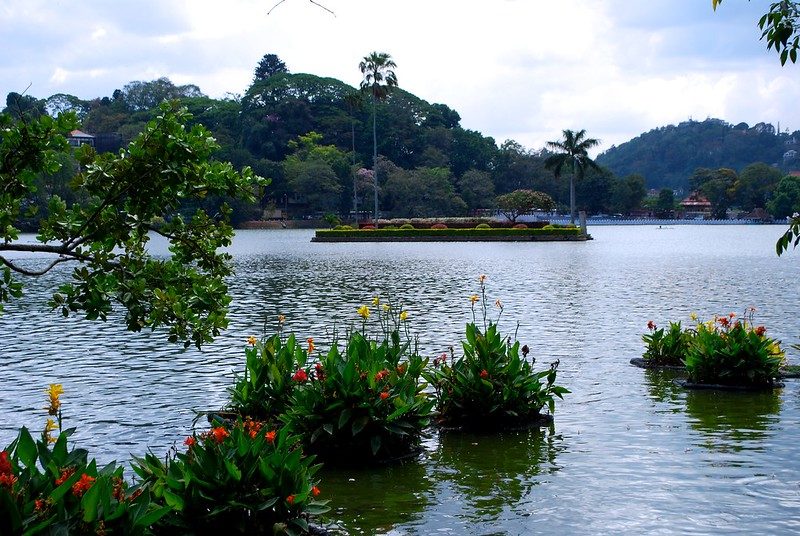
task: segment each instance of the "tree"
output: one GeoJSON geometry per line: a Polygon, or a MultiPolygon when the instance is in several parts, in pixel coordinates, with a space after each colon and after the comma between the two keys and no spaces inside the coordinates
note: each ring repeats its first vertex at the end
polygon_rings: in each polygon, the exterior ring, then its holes
{"type": "Polygon", "coordinates": [[[735,200],[739,207],[744,210],[749,212],[756,208],[765,207],[767,202],[778,183],[784,174],[778,169],[763,163],[755,163],[747,166],[739,172],[738,179],[734,187],[734,194],[735,200]]]}
{"type": "MultiPolygon", "coordinates": [[[[762,32],[761,39],[766,41],[768,50],[773,49],[778,53],[781,65],[785,65],[787,59],[793,63],[797,62],[798,49],[800,49],[800,5],[793,1],[783,0],[771,4],[768,12],[759,19],[758,25],[762,32]]],[[[712,6],[714,11],[723,0],[712,0],[712,6]]]]}
{"type": "Polygon", "coordinates": [[[224,204],[219,214],[210,215],[199,209],[183,216],[182,204],[213,195],[253,198],[254,188],[266,185],[268,181],[254,175],[248,168],[236,173],[230,164],[210,159],[217,145],[203,126],[185,127],[189,117],[186,111],[165,103],[154,120],[120,154],[97,154],[85,145],[76,154],[83,169],[72,183],[85,194],[69,205],[57,195],[50,197],[48,218],[41,221],[36,243],[20,242],[16,221],[35,192],[35,180],[39,172],[55,173],[58,169],[58,154],[69,150],[64,134],[77,126],[73,114],[63,114],[54,119],[46,115],[14,121],[7,115],[0,115],[0,184],[4,185],[0,203],[0,263],[4,265],[0,286],[0,304],[22,295],[22,285],[14,276],[40,276],[62,263],[76,263],[71,281],[61,286],[49,302],[65,316],[81,312],[89,319],[106,319],[116,303],[125,309],[125,323],[130,331],[168,326],[168,340],[201,347],[227,326],[227,307],[230,301],[225,280],[231,273],[230,256],[217,250],[230,244],[233,231],[228,222],[230,211],[224,204]],[[147,243],[152,232],[168,240],[171,258],[155,258],[148,252],[147,243]],[[31,266],[8,257],[15,252],[36,252],[52,259],[49,263],[31,266]]]}
{"type": "Polygon", "coordinates": [[[701,192],[711,202],[712,217],[716,219],[727,219],[727,210],[731,207],[734,197],[734,191],[737,180],[737,176],[734,170],[726,168],[720,168],[716,170],[712,170],[707,168],[698,168],[690,179],[690,183],[693,188],[701,192]]]}
{"type": "Polygon", "coordinates": [[[254,82],[267,80],[270,77],[276,74],[289,73],[285,63],[276,55],[270,53],[264,55],[259,62],[254,72],[254,82]]]}
{"type": "Polygon", "coordinates": [[[285,174],[289,188],[296,194],[303,197],[312,211],[330,211],[337,210],[343,204],[340,195],[344,189],[343,184],[348,177],[350,169],[346,154],[332,145],[319,145],[323,137],[314,131],[289,143],[290,149],[294,150],[294,154],[287,157],[284,163],[285,174]]]}
{"type": "Polygon", "coordinates": [[[511,222],[515,222],[518,217],[536,210],[550,211],[554,209],[555,204],[552,198],[548,195],[544,193],[531,190],[521,189],[496,197],[496,203],[501,213],[508,218],[511,222]]]}
{"type": "Polygon", "coordinates": [[[800,212],[800,177],[788,175],[780,179],[771,200],[767,203],[767,210],[774,218],[783,218],[791,216],[796,213],[800,212]]]}
{"type": "Polygon", "coordinates": [[[419,168],[412,170],[406,170],[398,167],[388,162],[381,162],[381,171],[386,177],[384,192],[385,205],[396,217],[432,217],[446,215],[462,215],[466,212],[467,204],[457,194],[453,185],[452,176],[449,170],[445,168],[419,168]]]}
{"type": "Polygon", "coordinates": [[[458,184],[461,196],[467,204],[469,209],[490,208],[495,195],[494,185],[488,172],[473,170],[469,170],[459,179],[458,184]]]}
{"type": "Polygon", "coordinates": [[[672,217],[675,206],[675,201],[674,192],[668,188],[660,189],[655,206],[655,212],[657,217],[662,218],[668,218],[672,217]]]}
{"type": "Polygon", "coordinates": [[[637,174],[631,174],[620,180],[615,181],[612,190],[612,207],[614,211],[624,214],[629,214],[640,207],[647,194],[645,178],[641,175],[637,174]]]}
{"type": "Polygon", "coordinates": [[[373,132],[373,143],[374,195],[374,215],[376,226],[378,217],[378,171],[376,113],[376,102],[385,99],[393,88],[398,86],[398,82],[394,70],[397,66],[389,54],[385,53],[372,52],[358,64],[363,77],[361,84],[361,89],[370,93],[372,100],[373,132]]]}
{"type": "Polygon", "coordinates": [[[559,179],[564,169],[570,171],[570,220],[574,225],[575,219],[575,190],[574,179],[582,180],[587,166],[598,170],[601,168],[588,156],[588,150],[600,144],[599,140],[592,138],[587,138],[585,129],[575,132],[568,129],[563,131],[563,140],[547,142],[547,147],[557,152],[546,159],[545,166],[553,171],[555,178],[559,179]]]}

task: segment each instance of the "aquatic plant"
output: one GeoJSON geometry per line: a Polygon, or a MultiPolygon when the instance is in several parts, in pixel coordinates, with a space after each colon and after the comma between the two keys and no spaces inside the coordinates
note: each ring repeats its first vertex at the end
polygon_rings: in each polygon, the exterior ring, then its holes
{"type": "Polygon", "coordinates": [[[693,329],[686,329],[682,328],[681,322],[669,322],[669,329],[658,328],[651,319],[647,324],[648,332],[641,337],[647,347],[642,357],[649,366],[675,366],[680,367],[684,366],[684,360],[695,333],[693,329]]]}

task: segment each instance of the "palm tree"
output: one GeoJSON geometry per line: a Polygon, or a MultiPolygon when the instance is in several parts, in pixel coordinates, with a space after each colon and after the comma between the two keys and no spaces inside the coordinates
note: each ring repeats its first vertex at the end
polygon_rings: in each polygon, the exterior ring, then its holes
{"type": "Polygon", "coordinates": [[[388,53],[372,52],[359,63],[359,68],[363,76],[363,79],[360,86],[363,91],[370,91],[372,99],[373,131],[373,166],[374,188],[374,215],[376,228],[378,216],[378,185],[376,115],[376,101],[385,99],[393,87],[397,87],[397,79],[394,70],[397,66],[388,53]]]}
{"type": "Polygon", "coordinates": [[[564,168],[570,171],[570,223],[575,224],[575,187],[574,180],[583,178],[585,170],[588,166],[599,171],[600,167],[588,156],[588,150],[598,145],[600,141],[593,138],[587,138],[585,129],[575,132],[568,130],[563,130],[563,140],[546,142],[547,148],[556,151],[545,160],[545,168],[553,170],[554,176],[558,181],[564,168]]]}

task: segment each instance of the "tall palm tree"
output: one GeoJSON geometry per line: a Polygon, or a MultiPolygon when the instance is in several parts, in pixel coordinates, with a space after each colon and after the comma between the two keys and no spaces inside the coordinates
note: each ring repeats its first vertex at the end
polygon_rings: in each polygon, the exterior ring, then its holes
{"type": "Polygon", "coordinates": [[[598,145],[600,140],[592,138],[587,138],[585,129],[575,132],[568,129],[563,131],[563,140],[546,142],[547,148],[556,152],[545,160],[545,167],[552,170],[557,181],[565,169],[570,172],[570,223],[575,224],[575,187],[574,180],[583,178],[585,170],[588,166],[599,171],[600,167],[588,156],[588,150],[598,145]]]}
{"type": "Polygon", "coordinates": [[[385,99],[393,87],[398,87],[397,79],[394,70],[397,66],[388,53],[373,52],[363,58],[359,65],[363,78],[360,86],[363,91],[371,92],[372,102],[373,128],[373,167],[374,189],[374,215],[376,228],[378,216],[378,187],[376,113],[376,101],[385,99]]]}

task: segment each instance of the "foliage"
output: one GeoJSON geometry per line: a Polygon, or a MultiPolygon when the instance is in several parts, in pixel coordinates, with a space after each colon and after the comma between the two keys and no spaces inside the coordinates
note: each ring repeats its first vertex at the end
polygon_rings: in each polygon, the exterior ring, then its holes
{"type": "Polygon", "coordinates": [[[777,376],[785,354],[780,348],[780,342],[766,336],[766,329],[762,326],[753,327],[752,319],[754,309],[750,308],[746,319],[736,321],[733,313],[697,325],[696,333],[686,355],[685,363],[690,380],[696,383],[757,386],[767,386],[772,384],[777,376]]]}
{"type": "Polygon", "coordinates": [[[292,377],[297,370],[305,367],[308,360],[308,352],[297,342],[294,334],[290,334],[284,342],[281,332],[258,342],[254,337],[250,339],[250,345],[246,349],[246,363],[243,375],[235,377],[234,385],[230,390],[230,409],[245,417],[267,422],[276,422],[278,417],[286,411],[297,382],[292,377]]]}
{"type": "Polygon", "coordinates": [[[65,315],[81,312],[89,319],[106,319],[116,301],[126,309],[125,323],[130,331],[169,326],[169,341],[200,346],[213,339],[227,324],[227,306],[230,300],[224,280],[231,272],[229,255],[217,251],[230,243],[233,231],[227,222],[231,211],[223,203],[220,214],[212,217],[199,208],[186,218],[178,212],[184,202],[217,195],[253,199],[253,188],[268,183],[246,168],[239,174],[228,164],[209,159],[217,146],[203,126],[185,127],[190,115],[173,105],[163,104],[158,115],[127,149],[116,155],[108,153],[97,155],[85,145],[77,157],[83,169],[72,185],[86,193],[70,206],[56,195],[50,197],[48,219],[41,221],[37,244],[20,243],[15,219],[34,191],[36,174],[41,171],[57,172],[56,152],[65,150],[66,142],[59,134],[75,125],[69,116],[53,119],[46,116],[14,122],[7,116],[0,116],[3,137],[0,143],[0,175],[5,186],[0,201],[0,260],[6,265],[0,291],[0,298],[7,300],[20,294],[20,288],[9,271],[25,275],[41,275],[62,262],[78,261],[71,282],[61,286],[49,304],[65,315]],[[31,270],[6,258],[5,252],[26,251],[48,254],[56,259],[41,270],[31,270]],[[171,258],[154,258],[146,248],[150,233],[157,233],[169,241],[171,258]]]}
{"type": "Polygon", "coordinates": [[[363,237],[388,238],[415,238],[434,237],[471,238],[501,237],[536,240],[543,240],[576,237],[580,235],[580,229],[573,226],[569,227],[560,227],[552,226],[548,228],[529,228],[525,229],[480,227],[472,229],[460,229],[456,228],[438,229],[381,229],[367,228],[348,230],[322,229],[315,231],[318,237],[344,237],[348,238],[363,237]]]}
{"type": "Polygon", "coordinates": [[[34,440],[27,428],[23,426],[15,440],[0,453],[0,534],[103,534],[108,533],[134,535],[150,534],[149,527],[169,511],[153,503],[147,486],[131,486],[123,479],[123,469],[113,462],[99,469],[94,459],[89,460],[86,449],[68,447],[68,439],[75,429],[61,430],[62,421],[60,396],[63,391],[60,384],[52,384],[48,390],[49,400],[48,414],[58,420],[48,419],[40,439],[34,440]],[[51,435],[56,430],[60,431],[56,438],[51,435]]]}
{"type": "Polygon", "coordinates": [[[307,515],[326,512],[325,501],[316,500],[320,492],[314,477],[320,466],[313,464],[313,457],[304,457],[297,437],[290,435],[285,428],[274,430],[257,421],[238,421],[228,428],[218,424],[203,434],[188,436],[186,452],[179,452],[163,461],[152,453],[135,460],[134,470],[151,490],[154,498],[170,508],[170,513],[159,521],[159,529],[170,534],[178,532],[209,533],[300,534],[308,532],[307,515]]]}
{"type": "MultiPolygon", "coordinates": [[[[779,2],[773,2],[768,12],[759,19],[758,25],[762,32],[761,39],[766,41],[768,50],[773,49],[778,53],[781,65],[785,65],[788,58],[793,64],[797,62],[798,49],[800,49],[800,6],[797,2],[784,0],[779,2]]],[[[712,0],[714,10],[723,0],[712,0]]]]}
{"type": "Polygon", "coordinates": [[[790,244],[796,248],[800,240],[800,217],[796,212],[792,218],[789,227],[785,233],[781,236],[776,244],[776,251],[778,255],[780,255],[787,250],[790,244]]]}
{"type": "Polygon", "coordinates": [[[693,339],[694,331],[689,329],[683,329],[680,322],[669,322],[669,329],[657,328],[655,323],[649,320],[648,325],[649,333],[643,335],[642,338],[647,347],[642,357],[647,363],[659,366],[683,366],[687,350],[693,339]]]}
{"type": "Polygon", "coordinates": [[[387,173],[381,173],[385,178],[385,184],[383,190],[383,206],[385,210],[390,211],[397,217],[429,217],[443,214],[460,215],[466,213],[467,205],[455,191],[452,174],[447,168],[419,168],[412,170],[404,170],[395,166],[383,166],[387,173]]]}
{"type": "Polygon", "coordinates": [[[379,302],[377,297],[374,302],[383,333],[381,339],[371,339],[366,334],[367,320],[371,314],[368,306],[359,307],[358,313],[363,319],[362,332],[354,331],[348,334],[341,351],[337,340],[313,368],[299,369],[296,375],[301,384],[295,391],[292,402],[284,417],[288,427],[302,436],[305,448],[329,460],[351,461],[386,460],[407,455],[417,446],[422,429],[428,424],[433,401],[424,391],[421,374],[427,362],[414,350],[405,324],[408,313],[401,308],[379,302]],[[401,329],[407,335],[401,343],[401,329]]]}
{"type": "Polygon", "coordinates": [[[520,189],[497,197],[496,203],[501,213],[513,222],[521,215],[530,213],[535,210],[550,211],[555,208],[555,204],[552,198],[545,193],[529,190],[520,189]]]}
{"type": "MultiPolygon", "coordinates": [[[[463,355],[457,358],[451,355],[449,365],[446,353],[435,360],[433,369],[426,372],[425,377],[436,390],[439,419],[441,424],[479,428],[500,428],[508,426],[522,426],[534,422],[538,418],[543,407],[547,406],[551,414],[555,408],[555,397],[561,398],[570,391],[555,384],[558,362],[552,363],[548,369],[538,372],[533,371],[534,358],[527,359],[529,351],[527,345],[520,348],[520,343],[500,334],[497,323],[486,323],[486,296],[483,276],[481,276],[481,296],[475,295],[470,298],[474,312],[475,303],[480,300],[484,311],[483,330],[477,326],[475,321],[467,324],[465,332],[466,340],[462,341],[463,355]]],[[[498,300],[496,304],[502,314],[502,306],[498,300]]]]}
{"type": "Polygon", "coordinates": [[[263,56],[259,62],[254,72],[254,81],[262,81],[276,74],[289,73],[286,65],[277,55],[268,53],[263,56]]]}
{"type": "Polygon", "coordinates": [[[800,177],[792,176],[785,176],[780,179],[775,188],[774,194],[767,204],[767,209],[772,216],[778,218],[783,218],[794,214],[800,212],[800,177]]]}

